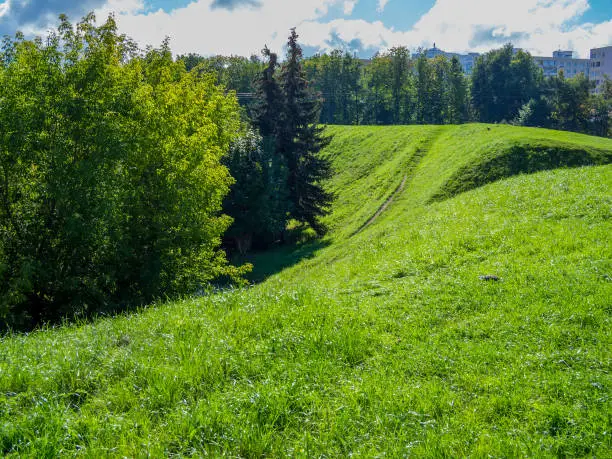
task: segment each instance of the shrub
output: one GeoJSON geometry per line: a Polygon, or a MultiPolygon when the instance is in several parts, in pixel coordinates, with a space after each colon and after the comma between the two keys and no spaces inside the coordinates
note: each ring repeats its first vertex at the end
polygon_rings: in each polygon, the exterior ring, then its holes
{"type": "Polygon", "coordinates": [[[233,180],[220,160],[240,128],[237,101],[215,85],[212,77],[187,73],[182,63],[174,63],[166,41],[161,48],[140,52],[131,40],[118,34],[112,16],[99,28],[91,14],[74,27],[63,16],[57,32],[50,33],[46,40],[5,39],[0,59],[0,293],[0,320],[15,327],[75,315],[103,311],[111,307],[142,304],[161,296],[171,296],[191,291],[221,275],[238,275],[241,270],[229,267],[219,247],[221,236],[230,224],[230,218],[220,215],[221,204],[233,180]]]}

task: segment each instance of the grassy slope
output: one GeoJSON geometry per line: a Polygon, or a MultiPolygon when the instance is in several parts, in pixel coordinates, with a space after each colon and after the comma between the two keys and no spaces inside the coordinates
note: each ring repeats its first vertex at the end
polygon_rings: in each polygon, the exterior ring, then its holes
{"type": "Polygon", "coordinates": [[[377,210],[401,183],[405,175],[411,172],[418,163],[420,156],[426,151],[445,128],[438,126],[408,127],[403,126],[383,127],[350,127],[332,126],[328,129],[334,140],[326,152],[337,172],[329,187],[337,196],[334,211],[326,221],[332,230],[332,236],[336,238],[349,236],[359,229],[377,210]]]}
{"type": "MultiPolygon", "coordinates": [[[[337,171],[330,188],[340,195],[333,213],[328,220],[335,237],[350,234],[370,217],[400,183],[404,174],[409,176],[409,191],[402,194],[410,199],[410,206],[404,206],[404,211],[420,206],[442,195],[449,197],[456,193],[457,181],[464,184],[463,192],[491,181],[485,176],[476,176],[483,164],[490,163],[493,158],[505,158],[516,149],[524,158],[544,149],[546,154],[558,153],[552,156],[576,165],[607,164],[612,163],[611,140],[566,132],[532,128],[519,128],[501,125],[470,124],[461,126],[440,126],[350,127],[333,126],[328,129],[336,138],[327,151],[337,171]]],[[[533,172],[534,164],[519,164],[526,170],[508,170],[506,162],[500,161],[498,172],[501,178],[523,172],[533,172]]],[[[553,165],[540,161],[543,169],[554,169],[553,165]]]]}
{"type": "Polygon", "coordinates": [[[38,456],[59,454],[153,456],[201,454],[327,456],[375,456],[383,452],[391,456],[605,456],[611,449],[610,309],[612,260],[610,251],[612,166],[557,170],[519,176],[479,188],[442,202],[428,203],[467,165],[487,161],[492,140],[500,157],[516,142],[562,144],[598,158],[612,151],[612,141],[547,131],[473,125],[460,127],[333,128],[336,139],[329,152],[339,172],[330,186],[339,193],[339,205],[328,221],[333,229],[325,249],[251,289],[155,307],[141,314],[3,339],[0,343],[0,452],[38,456]],[[350,238],[407,175],[406,189],[377,221],[350,238]],[[497,274],[501,282],[481,282],[480,274],[497,274]]]}

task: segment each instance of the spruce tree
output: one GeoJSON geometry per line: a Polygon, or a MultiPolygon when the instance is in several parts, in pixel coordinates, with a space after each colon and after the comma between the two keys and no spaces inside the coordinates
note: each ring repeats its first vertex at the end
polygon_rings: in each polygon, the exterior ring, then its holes
{"type": "Polygon", "coordinates": [[[269,50],[266,46],[261,52],[267,60],[267,65],[263,71],[255,82],[256,100],[253,109],[252,115],[254,123],[258,128],[261,136],[264,138],[264,143],[268,143],[278,136],[282,120],[285,105],[284,96],[276,77],[276,71],[279,66],[277,55],[269,50]]]}
{"type": "Polygon", "coordinates": [[[328,160],[320,156],[320,151],[332,140],[324,135],[324,128],[318,125],[320,113],[321,101],[309,86],[302,65],[302,50],[297,41],[298,37],[295,29],[291,29],[288,44],[287,59],[282,69],[280,81],[285,103],[278,141],[278,150],[285,159],[288,171],[287,183],[290,207],[290,215],[298,221],[306,222],[320,235],[325,234],[326,228],[320,221],[320,217],[327,215],[334,196],[322,187],[321,181],[331,176],[331,168],[328,160]]]}
{"type": "MultiPolygon", "coordinates": [[[[267,61],[267,65],[255,81],[256,96],[252,112],[253,124],[259,130],[261,150],[256,155],[258,159],[255,162],[260,170],[264,188],[257,199],[260,204],[257,208],[249,211],[252,215],[265,216],[264,220],[259,221],[264,225],[247,225],[253,233],[253,244],[259,247],[263,247],[277,240],[284,230],[289,210],[287,186],[287,169],[285,157],[279,152],[278,141],[284,117],[285,107],[285,99],[276,75],[279,66],[277,55],[265,47],[262,52],[267,61]]],[[[235,188],[252,187],[247,183],[242,183],[239,178],[235,188]]],[[[248,161],[254,161],[251,153],[248,161]]],[[[250,180],[246,175],[245,179],[250,180]]]]}

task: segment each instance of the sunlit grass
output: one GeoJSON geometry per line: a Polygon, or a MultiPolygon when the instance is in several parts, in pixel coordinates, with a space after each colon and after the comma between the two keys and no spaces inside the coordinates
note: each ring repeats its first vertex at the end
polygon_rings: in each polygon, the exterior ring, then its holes
{"type": "MultiPolygon", "coordinates": [[[[612,166],[562,169],[509,178],[436,203],[429,200],[469,159],[454,157],[472,150],[439,152],[453,130],[483,128],[477,127],[415,128],[379,128],[334,128],[337,143],[328,150],[339,173],[330,185],[339,195],[339,205],[329,219],[333,234],[315,251],[299,248],[309,256],[255,287],[155,306],[136,314],[7,337],[0,341],[0,452],[9,456],[52,457],[62,455],[94,457],[193,456],[402,457],[606,457],[612,448],[610,411],[612,260],[611,252],[612,166]],[[357,235],[350,237],[380,206],[404,175],[410,175],[408,187],[379,219],[357,235]],[[435,176],[432,155],[455,165],[435,176]],[[421,144],[423,151],[418,161],[411,159],[421,144]],[[497,275],[498,281],[481,280],[482,275],[497,275]],[[396,143],[396,154],[387,152],[396,143]]],[[[560,132],[563,142],[610,153],[612,143],[560,132]]],[[[511,136],[556,136],[552,131],[505,128],[511,136]]],[[[269,254],[270,265],[280,264],[269,254]]]]}

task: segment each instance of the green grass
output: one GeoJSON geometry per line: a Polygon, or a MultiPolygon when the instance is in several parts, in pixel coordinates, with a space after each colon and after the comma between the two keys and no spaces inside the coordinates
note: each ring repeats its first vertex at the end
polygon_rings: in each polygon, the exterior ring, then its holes
{"type": "Polygon", "coordinates": [[[552,131],[478,125],[456,127],[332,128],[337,137],[328,150],[337,173],[329,185],[338,195],[338,204],[327,220],[333,231],[325,241],[255,257],[268,280],[251,288],[154,306],[140,313],[5,338],[0,341],[0,453],[10,456],[156,457],[201,455],[328,457],[609,457],[612,450],[611,362],[612,260],[610,245],[612,165],[551,170],[515,176],[482,186],[490,177],[478,174],[477,164],[495,164],[495,174],[516,173],[503,159],[520,144],[528,156],[536,144],[561,158],[573,157],[581,150],[585,163],[609,163],[612,141],[552,131]],[[407,176],[406,188],[377,220],[352,237],[400,183],[407,176]],[[462,173],[472,190],[459,194],[462,173]],[[495,274],[501,281],[482,281],[479,275],[495,274]]]}
{"type": "Polygon", "coordinates": [[[402,181],[404,176],[409,173],[417,166],[421,156],[428,151],[431,144],[445,127],[430,126],[354,127],[330,126],[327,131],[334,136],[334,141],[325,152],[337,172],[328,187],[338,196],[333,211],[326,222],[332,229],[332,237],[346,237],[358,230],[377,210],[389,197],[402,181]]]}

